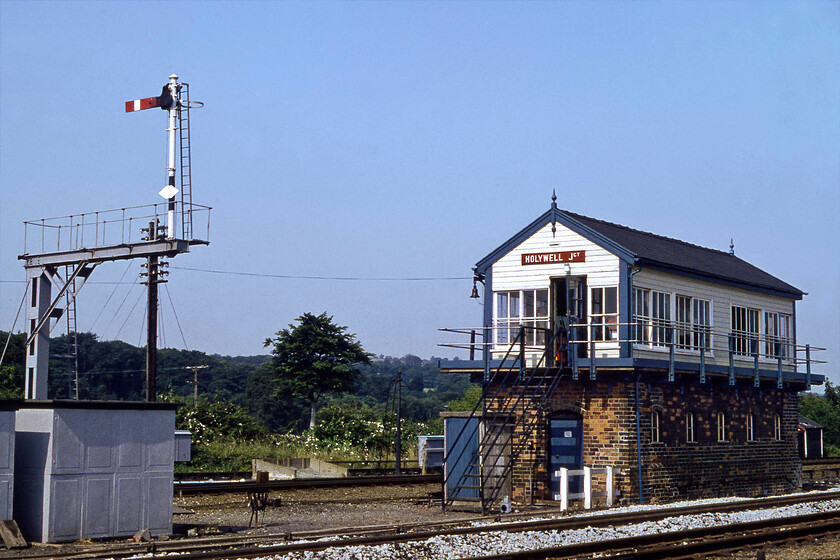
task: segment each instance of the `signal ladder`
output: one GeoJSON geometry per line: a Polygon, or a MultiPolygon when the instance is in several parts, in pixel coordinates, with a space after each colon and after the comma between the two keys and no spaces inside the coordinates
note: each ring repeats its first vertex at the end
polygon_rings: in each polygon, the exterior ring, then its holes
{"type": "Polygon", "coordinates": [[[192,221],[191,217],[192,209],[191,186],[190,130],[189,115],[190,104],[189,93],[189,83],[180,83],[180,97],[177,109],[180,139],[180,163],[182,216],[182,234],[184,240],[192,240],[192,221]]]}
{"type": "MultiPolygon", "coordinates": [[[[66,320],[67,338],[67,349],[65,354],[55,354],[51,357],[58,359],[66,359],[68,368],[68,385],[69,399],[79,399],[79,380],[78,375],[79,371],[77,321],[76,296],[96,266],[96,264],[88,264],[84,262],[74,268],[71,264],[65,266],[65,275],[66,281],[61,288],[65,299],[65,308],[54,308],[49,316],[57,321],[49,327],[50,332],[57,324],[63,314],[66,320]]],[[[52,282],[57,285],[62,281],[59,275],[54,273],[51,277],[52,282]]]]}

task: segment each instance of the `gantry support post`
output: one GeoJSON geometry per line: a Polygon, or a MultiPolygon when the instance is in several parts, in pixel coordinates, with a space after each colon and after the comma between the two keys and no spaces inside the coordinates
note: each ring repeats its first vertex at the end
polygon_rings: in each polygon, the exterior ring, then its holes
{"type": "Polygon", "coordinates": [[[30,292],[30,304],[27,309],[27,320],[28,343],[26,349],[26,365],[24,395],[26,399],[48,399],[48,373],[50,340],[49,328],[43,328],[51,302],[51,282],[46,270],[40,267],[27,268],[27,273],[30,292]]]}

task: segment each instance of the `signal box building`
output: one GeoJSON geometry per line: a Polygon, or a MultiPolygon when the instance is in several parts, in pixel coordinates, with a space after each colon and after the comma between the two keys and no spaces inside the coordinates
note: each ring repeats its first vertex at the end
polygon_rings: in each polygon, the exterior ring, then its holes
{"type": "MultiPolygon", "coordinates": [[[[519,504],[556,499],[560,493],[557,470],[614,467],[617,498],[622,504],[730,495],[758,496],[792,491],[800,486],[801,463],[797,451],[798,393],[824,380],[811,372],[811,348],[801,344],[796,335],[796,304],[805,293],[728,252],[710,249],[565,211],[552,204],[550,209],[475,265],[475,281],[484,284],[483,326],[473,336],[470,361],[451,362],[445,371],[470,373],[473,380],[483,382],[483,398],[470,419],[459,418],[446,433],[445,504],[474,501],[485,509],[507,497],[519,504]]],[[[571,477],[568,489],[574,494],[581,481],[571,477]]]]}

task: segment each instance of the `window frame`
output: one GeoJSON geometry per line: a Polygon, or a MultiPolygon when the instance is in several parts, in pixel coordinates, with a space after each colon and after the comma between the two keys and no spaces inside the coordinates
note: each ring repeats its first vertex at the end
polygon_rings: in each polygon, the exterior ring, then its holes
{"type": "Polygon", "coordinates": [[[635,343],[651,347],[668,347],[668,328],[671,324],[671,292],[664,292],[647,288],[638,288],[634,289],[634,297],[633,318],[636,334],[634,338],[635,343]],[[643,313],[639,313],[639,305],[641,301],[643,313]]]}
{"type": "Polygon", "coordinates": [[[746,432],[746,442],[755,442],[754,433],[754,415],[752,412],[748,412],[746,416],[745,430],[746,432]]]}
{"type": "Polygon", "coordinates": [[[727,437],[726,426],[726,422],[725,413],[722,411],[718,411],[716,416],[717,422],[717,443],[724,443],[728,441],[727,437]]]}
{"type": "Polygon", "coordinates": [[[732,304],[730,314],[730,335],[732,339],[732,348],[730,349],[734,355],[752,357],[755,352],[760,352],[759,342],[761,334],[760,330],[761,310],[756,308],[741,306],[732,304]]]}
{"type": "Polygon", "coordinates": [[[592,331],[594,331],[594,340],[601,342],[618,342],[619,338],[618,330],[619,314],[619,304],[618,287],[614,285],[609,286],[591,286],[589,296],[589,322],[593,327],[589,329],[587,340],[591,339],[592,335],[592,331]],[[610,311],[608,307],[609,302],[613,304],[614,310],[610,311]],[[608,289],[612,294],[612,302],[608,297],[608,289]],[[596,313],[596,300],[600,308],[596,313]],[[596,293],[601,295],[596,299],[596,293]]]}
{"type": "Polygon", "coordinates": [[[764,311],[764,338],[765,356],[769,359],[776,359],[780,357],[786,361],[791,359],[791,350],[793,346],[793,340],[791,334],[792,315],[773,311],[764,311]]]}
{"type": "Polygon", "coordinates": [[[532,289],[504,290],[494,292],[494,308],[493,312],[494,340],[494,345],[509,345],[516,339],[516,331],[522,326],[539,327],[544,330],[533,328],[526,329],[526,346],[545,346],[545,335],[549,325],[549,288],[533,288],[532,289]],[[529,297],[533,307],[533,314],[529,314],[528,305],[529,297]],[[537,314],[539,310],[544,310],[544,315],[537,314]]]}
{"type": "Polygon", "coordinates": [[[782,428],[781,417],[777,412],[774,416],[774,441],[782,441],[782,428]]]}
{"type": "Polygon", "coordinates": [[[695,424],[695,419],[693,411],[686,411],[685,415],[686,437],[686,443],[696,443],[695,424]]]}
{"type": "Polygon", "coordinates": [[[659,410],[651,410],[651,443],[662,443],[661,438],[661,416],[659,410]]]}
{"type": "Polygon", "coordinates": [[[687,295],[677,292],[667,292],[641,287],[634,287],[633,302],[634,343],[652,349],[669,347],[669,331],[673,326],[674,334],[674,346],[677,351],[684,352],[701,353],[701,342],[705,342],[703,350],[708,353],[713,353],[713,300],[687,295]],[[641,307],[641,313],[637,312],[641,307]]]}

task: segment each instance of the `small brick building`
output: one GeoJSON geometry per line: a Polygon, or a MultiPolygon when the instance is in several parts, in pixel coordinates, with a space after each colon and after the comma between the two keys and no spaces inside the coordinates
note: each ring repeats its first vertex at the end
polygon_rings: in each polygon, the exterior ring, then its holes
{"type": "MultiPolygon", "coordinates": [[[[731,495],[758,496],[792,491],[801,485],[800,462],[797,451],[798,393],[824,381],[811,371],[811,350],[796,338],[796,304],[805,293],[728,252],[714,250],[568,212],[552,208],[483,259],[474,268],[476,282],[484,283],[483,326],[475,331],[470,360],[448,364],[446,372],[466,372],[484,385],[483,398],[471,421],[462,418],[447,431],[446,502],[479,501],[484,510],[506,495],[519,504],[556,499],[559,468],[614,467],[619,501],[629,503],[731,495]]],[[[569,486],[573,494],[580,483],[572,478],[569,486]]]]}

